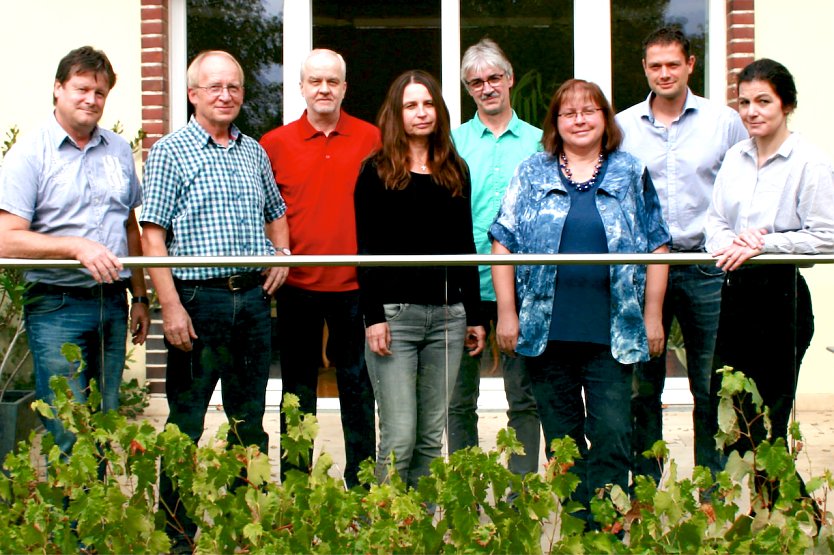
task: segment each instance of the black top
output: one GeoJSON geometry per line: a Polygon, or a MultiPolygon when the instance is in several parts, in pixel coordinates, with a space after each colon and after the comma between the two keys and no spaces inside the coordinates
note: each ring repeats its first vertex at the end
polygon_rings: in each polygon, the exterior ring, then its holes
{"type": "MultiPolygon", "coordinates": [[[[412,173],[409,185],[401,190],[387,190],[378,175],[375,164],[369,161],[362,168],[355,189],[355,202],[358,254],[363,255],[418,254],[475,254],[470,201],[471,187],[467,171],[462,196],[453,197],[448,189],[433,182],[431,175],[412,173]]],[[[359,267],[360,302],[366,326],[385,322],[383,303],[403,303],[433,305],[464,303],[468,326],[483,325],[479,311],[480,300],[479,279],[477,265],[444,267],[413,266],[391,267],[359,267]]]]}
{"type": "MultiPolygon", "coordinates": [[[[555,287],[555,292],[549,339],[555,340],[585,342],[610,345],[611,316],[610,269],[609,265],[564,265],[559,267],[555,287]]],[[[560,241],[559,253],[609,253],[608,245],[603,223],[595,202],[598,186],[603,179],[607,166],[606,159],[593,186],[588,191],[580,191],[560,172],[561,177],[570,197],[570,208],[566,217],[560,241]]]]}

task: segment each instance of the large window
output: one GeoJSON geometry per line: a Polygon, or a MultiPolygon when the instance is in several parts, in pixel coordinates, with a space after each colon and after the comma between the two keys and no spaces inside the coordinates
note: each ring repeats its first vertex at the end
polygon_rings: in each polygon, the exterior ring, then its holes
{"type": "Polygon", "coordinates": [[[411,0],[407,2],[392,2],[388,0],[313,0],[313,45],[318,48],[330,48],[342,54],[346,61],[348,89],[343,105],[346,111],[364,120],[373,122],[390,84],[403,70],[422,69],[440,79],[441,49],[440,31],[441,23],[440,2],[436,0],[411,0]]]}
{"type": "Polygon", "coordinates": [[[642,68],[642,41],[652,31],[664,25],[675,25],[680,26],[691,42],[691,52],[696,58],[695,70],[689,81],[689,86],[695,94],[705,96],[706,57],[705,52],[705,33],[707,18],[707,2],[695,0],[611,0],[613,93],[616,110],[623,110],[645,99],[649,91],[642,68]]]}
{"type": "MultiPolygon", "coordinates": [[[[461,29],[461,54],[470,46],[485,36],[495,40],[505,52],[513,65],[515,84],[512,94],[513,106],[521,119],[539,127],[542,125],[551,96],[560,83],[574,76],[573,36],[573,0],[460,0],[461,29]]],[[[462,122],[472,118],[476,107],[461,84],[462,101],[461,106],[462,122]]]]}
{"type": "Polygon", "coordinates": [[[187,0],[186,10],[187,24],[187,57],[190,62],[200,51],[217,49],[228,51],[238,59],[245,73],[245,100],[236,124],[244,133],[258,139],[267,131],[282,123],[283,74],[282,69],[282,23],[283,0],[251,0],[230,2],[226,0],[187,0]]]}

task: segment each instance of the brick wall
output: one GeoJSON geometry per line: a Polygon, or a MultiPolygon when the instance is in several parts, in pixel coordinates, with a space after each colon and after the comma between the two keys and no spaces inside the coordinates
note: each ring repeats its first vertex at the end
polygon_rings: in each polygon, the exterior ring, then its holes
{"type": "Polygon", "coordinates": [[[736,77],[745,66],[754,61],[755,52],[754,19],[754,0],[727,0],[727,51],[728,55],[727,66],[728,70],[727,81],[728,85],[727,92],[727,101],[730,106],[737,107],[737,98],[736,77]]]}
{"type": "Polygon", "coordinates": [[[169,111],[168,30],[168,0],[141,0],[141,16],[142,50],[141,54],[142,72],[142,125],[146,135],[143,141],[142,150],[143,160],[147,157],[148,149],[161,137],[170,131],[169,111]]]}

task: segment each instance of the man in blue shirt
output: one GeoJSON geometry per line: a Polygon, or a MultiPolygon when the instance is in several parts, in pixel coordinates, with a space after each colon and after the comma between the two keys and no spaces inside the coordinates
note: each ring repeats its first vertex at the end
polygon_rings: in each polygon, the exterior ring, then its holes
{"type": "MultiPolygon", "coordinates": [[[[471,201],[475,244],[479,254],[491,253],[491,246],[487,232],[499,210],[505,191],[519,162],[541,149],[542,130],[520,120],[512,108],[510,101],[510,90],[514,83],[512,66],[503,51],[494,41],[485,38],[466,50],[461,63],[461,79],[478,108],[475,116],[452,132],[456,148],[469,166],[472,185],[471,201]]],[[[511,470],[519,474],[537,472],[540,453],[540,424],[530,381],[521,358],[501,355],[501,363],[508,404],[509,426],[514,429],[525,450],[524,456],[512,455],[509,465],[511,470]]],[[[478,445],[477,417],[477,401],[479,393],[481,358],[464,354],[449,409],[449,451],[453,452],[466,447],[478,445]]],[[[490,266],[483,266],[479,268],[483,316],[494,322],[497,318],[496,298],[492,283],[490,266]]]]}
{"type": "MultiPolygon", "coordinates": [[[[688,88],[688,79],[694,70],[695,57],[690,55],[689,41],[679,29],[666,27],[653,32],[644,41],[643,67],[651,92],[646,100],[618,114],[617,121],[624,133],[623,149],[639,158],[646,164],[658,194],[664,217],[672,237],[671,252],[704,252],[704,221],[710,202],[715,178],[727,149],[748,136],[737,112],[728,107],[694,95],[688,88]]],[[[720,470],[721,460],[713,437],[717,429],[716,409],[709,396],[713,357],[718,323],[723,272],[712,264],[671,266],[663,309],[664,329],[667,338],[673,318],[677,318],[684,338],[690,389],[694,398],[695,463],[715,471],[720,470]]],[[[658,482],[662,470],[656,461],[641,455],[662,437],[662,414],[661,399],[666,373],[666,352],[661,356],[636,367],[632,408],[634,423],[633,433],[634,473],[652,476],[658,482]]]]}
{"type": "MultiPolygon", "coordinates": [[[[241,133],[233,123],[242,107],[245,75],[236,59],[222,50],[199,53],[187,70],[188,98],[194,106],[194,116],[185,127],[164,137],[153,146],[147,160],[143,185],[145,203],[142,214],[144,252],[150,256],[258,256],[289,253],[286,207],[275,182],[268,157],[256,140],[241,133]]],[[[257,446],[267,454],[268,435],[262,427],[270,362],[271,329],[270,314],[271,296],[287,277],[287,267],[260,269],[215,266],[198,268],[158,268],[148,269],[160,300],[167,353],[166,392],[169,408],[169,420],[196,443],[202,434],[206,410],[217,381],[221,379],[224,407],[233,426],[228,441],[257,446]]],[[[170,516],[166,529],[174,543],[173,551],[192,548],[197,525],[188,518],[163,464],[160,480],[160,504],[170,516]]]]}
{"type": "MultiPolygon", "coordinates": [[[[110,62],[104,53],[87,46],[70,51],[59,63],[53,89],[54,113],[42,127],[26,135],[6,155],[0,180],[0,257],[43,259],[76,259],[84,269],[31,269],[23,275],[30,285],[23,313],[33,359],[37,396],[48,403],[54,398],[48,382],[56,374],[68,378],[75,400],[86,400],[89,379],[96,379],[102,395],[102,410],[117,409],[124,365],[128,320],[134,344],[143,344],[149,327],[148,300],[142,269],[126,270],[118,257],[141,255],[139,228],[133,211],[142,201],[131,147],[121,136],[98,126],[109,93],[117,79],[110,62]],[[65,342],[79,345],[86,366],[82,375],[76,375],[79,364],[68,362],[60,350],[65,342]],[[126,295],[128,288],[134,294],[129,319],[126,295]]],[[[48,419],[44,424],[64,453],[69,453],[76,438],[56,420],[48,419]]]]}

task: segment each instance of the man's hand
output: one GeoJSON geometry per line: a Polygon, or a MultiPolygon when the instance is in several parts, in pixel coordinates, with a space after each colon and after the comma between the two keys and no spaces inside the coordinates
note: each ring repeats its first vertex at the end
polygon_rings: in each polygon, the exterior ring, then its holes
{"type": "Polygon", "coordinates": [[[123,267],[118,258],[108,249],[104,246],[96,242],[83,238],[78,237],[74,249],[74,258],[80,262],[86,269],[90,271],[92,277],[99,283],[112,283],[121,279],[119,274],[123,267]]]}
{"type": "Polygon", "coordinates": [[[366,328],[366,337],[369,348],[374,353],[380,356],[389,356],[393,353],[390,350],[391,338],[390,329],[387,322],[377,323],[366,328]]]}
{"type": "Polygon", "coordinates": [[[665,348],[665,336],[661,318],[646,315],[644,319],[648,342],[650,356],[655,357],[660,356],[663,352],[665,348]]]}
{"type": "Polygon", "coordinates": [[[271,267],[264,270],[262,273],[266,278],[263,288],[267,293],[271,295],[275,293],[275,291],[284,284],[288,275],[289,269],[288,267],[271,267]]]}
{"type": "Polygon", "coordinates": [[[173,346],[183,351],[188,352],[192,350],[192,341],[198,337],[194,329],[189,315],[182,305],[178,303],[175,305],[163,306],[162,312],[163,320],[163,327],[165,339],[173,346]]]}
{"type": "Polygon", "coordinates": [[[145,343],[149,329],[150,322],[149,307],[143,303],[136,303],[131,305],[130,312],[130,332],[132,336],[132,343],[135,345],[141,345],[145,343]]]}

